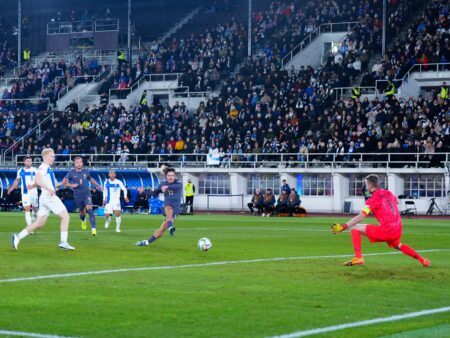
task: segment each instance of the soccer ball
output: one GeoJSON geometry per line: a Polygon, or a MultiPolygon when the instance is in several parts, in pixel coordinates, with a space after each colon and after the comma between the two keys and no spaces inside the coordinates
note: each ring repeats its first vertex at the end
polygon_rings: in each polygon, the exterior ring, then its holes
{"type": "Polygon", "coordinates": [[[198,246],[199,250],[203,251],[207,251],[212,247],[212,243],[211,243],[210,239],[206,238],[200,238],[198,242],[198,246]]]}

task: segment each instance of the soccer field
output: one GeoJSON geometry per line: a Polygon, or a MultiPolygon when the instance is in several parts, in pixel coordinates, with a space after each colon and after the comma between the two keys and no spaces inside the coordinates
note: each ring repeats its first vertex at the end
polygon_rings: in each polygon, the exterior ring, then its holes
{"type": "Polygon", "coordinates": [[[81,231],[77,215],[72,214],[69,242],[77,248],[73,253],[58,249],[59,235],[57,217],[51,216],[49,223],[42,231],[23,240],[16,253],[11,249],[10,236],[23,227],[24,218],[22,213],[2,213],[0,233],[0,331],[8,337],[8,331],[41,334],[43,338],[52,335],[76,337],[268,337],[293,333],[303,337],[304,331],[330,327],[328,332],[316,336],[323,337],[450,337],[450,311],[425,314],[412,318],[391,316],[450,307],[450,221],[405,219],[403,240],[432,261],[432,268],[423,268],[419,262],[388,248],[385,244],[371,244],[363,238],[366,266],[344,267],[342,263],[353,256],[349,232],[333,236],[330,231],[330,224],[347,219],[311,217],[305,218],[265,218],[246,216],[203,215],[183,216],[176,221],[177,231],[175,237],[165,236],[148,247],[136,247],[135,242],[148,237],[161,223],[162,217],[145,215],[123,215],[122,233],[116,235],[114,221],[108,230],[103,229],[103,221],[99,219],[98,235],[94,239],[88,231],[81,231]],[[360,322],[389,316],[389,321],[370,325],[359,323],[357,327],[338,330],[334,325],[360,322]],[[208,253],[197,250],[197,239],[207,237],[212,240],[213,247],[208,253]]]}

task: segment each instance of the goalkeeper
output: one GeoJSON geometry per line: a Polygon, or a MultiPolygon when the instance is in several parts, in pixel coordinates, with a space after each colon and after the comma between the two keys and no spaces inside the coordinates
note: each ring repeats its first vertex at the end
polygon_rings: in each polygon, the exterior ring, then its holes
{"type": "Polygon", "coordinates": [[[397,205],[398,201],[394,194],[388,190],[379,188],[379,179],[377,175],[370,175],[365,178],[366,188],[364,192],[366,199],[366,204],[359,214],[344,224],[334,224],[331,231],[336,234],[345,230],[350,229],[355,255],[353,259],[345,263],[346,266],[363,265],[364,261],[361,249],[362,235],[366,235],[370,242],[386,242],[389,247],[394,248],[413,258],[417,259],[422,265],[427,267],[431,265],[431,262],[420,255],[413,249],[400,241],[402,233],[402,224],[399,211],[397,205]],[[379,222],[379,226],[368,224],[359,223],[370,214],[371,212],[379,222]]]}

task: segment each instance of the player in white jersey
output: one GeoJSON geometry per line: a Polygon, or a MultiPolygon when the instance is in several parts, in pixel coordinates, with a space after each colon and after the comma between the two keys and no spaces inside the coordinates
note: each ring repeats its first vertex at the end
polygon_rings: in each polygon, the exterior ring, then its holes
{"type": "Polygon", "coordinates": [[[105,228],[109,227],[111,220],[111,215],[114,211],[116,218],[116,232],[121,232],[120,228],[121,222],[121,206],[120,199],[121,191],[123,191],[124,195],[125,202],[128,203],[129,201],[127,197],[127,190],[124,185],[120,180],[116,179],[116,172],[113,170],[109,170],[109,179],[106,180],[103,187],[103,204],[105,207],[105,228]]]}
{"type": "Polygon", "coordinates": [[[16,179],[8,191],[8,195],[9,194],[21,184],[21,189],[22,205],[24,209],[26,222],[28,226],[36,221],[36,216],[38,205],[38,194],[35,182],[35,177],[37,172],[36,168],[32,166],[33,162],[31,157],[24,157],[24,167],[18,170],[16,179]]]}
{"type": "Polygon", "coordinates": [[[35,184],[41,187],[42,192],[39,201],[39,208],[36,222],[33,223],[25,228],[18,234],[13,234],[12,239],[12,246],[14,250],[18,249],[19,242],[35,230],[44,226],[51,211],[52,212],[60,217],[61,221],[60,225],[61,233],[61,240],[59,246],[62,249],[72,250],[76,249],[67,243],[68,236],[68,232],[70,217],[65,206],[56,194],[56,190],[59,185],[57,182],[53,170],[49,167],[54,163],[55,157],[53,149],[47,148],[42,151],[43,162],[38,169],[35,180],[35,184]]]}

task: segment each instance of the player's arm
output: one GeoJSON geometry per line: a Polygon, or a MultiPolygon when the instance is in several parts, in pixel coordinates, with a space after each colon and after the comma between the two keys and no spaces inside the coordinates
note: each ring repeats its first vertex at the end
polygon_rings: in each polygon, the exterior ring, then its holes
{"type": "Polygon", "coordinates": [[[159,195],[162,191],[161,189],[162,185],[161,184],[156,188],[151,188],[151,190],[145,190],[145,188],[140,188],[140,191],[145,195],[151,197],[155,197],[159,195]]]}
{"type": "Polygon", "coordinates": [[[124,199],[126,203],[129,203],[129,198],[128,200],[127,193],[128,193],[127,189],[123,184],[122,182],[119,182],[120,189],[123,191],[124,195],[124,199]]]}
{"type": "Polygon", "coordinates": [[[69,183],[69,179],[71,178],[68,173],[68,175],[63,179],[63,180],[60,184],[61,186],[73,188],[74,189],[78,187],[78,184],[74,183],[74,184],[69,183]]]}
{"type": "Polygon", "coordinates": [[[13,190],[17,188],[20,181],[20,177],[16,177],[16,178],[13,183],[11,187],[9,188],[7,193],[10,194],[13,190]]]}
{"type": "Polygon", "coordinates": [[[33,184],[28,184],[27,187],[27,189],[33,189],[37,187],[37,184],[35,183],[31,183],[33,184]]]}
{"type": "Polygon", "coordinates": [[[332,227],[332,232],[335,234],[341,232],[354,226],[358,224],[370,214],[370,207],[366,204],[359,214],[354,217],[345,223],[343,224],[335,223],[332,227]]]}
{"type": "Polygon", "coordinates": [[[41,187],[41,189],[47,191],[52,197],[55,193],[55,189],[54,191],[53,187],[49,187],[44,184],[42,176],[42,172],[39,170],[36,175],[35,182],[37,185],[41,187]]]}
{"type": "Polygon", "coordinates": [[[106,204],[106,202],[108,195],[108,189],[106,189],[106,180],[103,187],[103,206],[107,205],[106,204]]]}
{"type": "Polygon", "coordinates": [[[179,180],[178,182],[170,183],[165,183],[160,187],[162,188],[163,186],[168,187],[164,189],[163,192],[168,189],[170,189],[176,191],[181,191],[182,189],[182,184],[179,180]]]}
{"type": "Polygon", "coordinates": [[[92,177],[90,177],[89,182],[95,186],[99,191],[103,191],[103,190],[102,186],[97,183],[92,177]]]}

